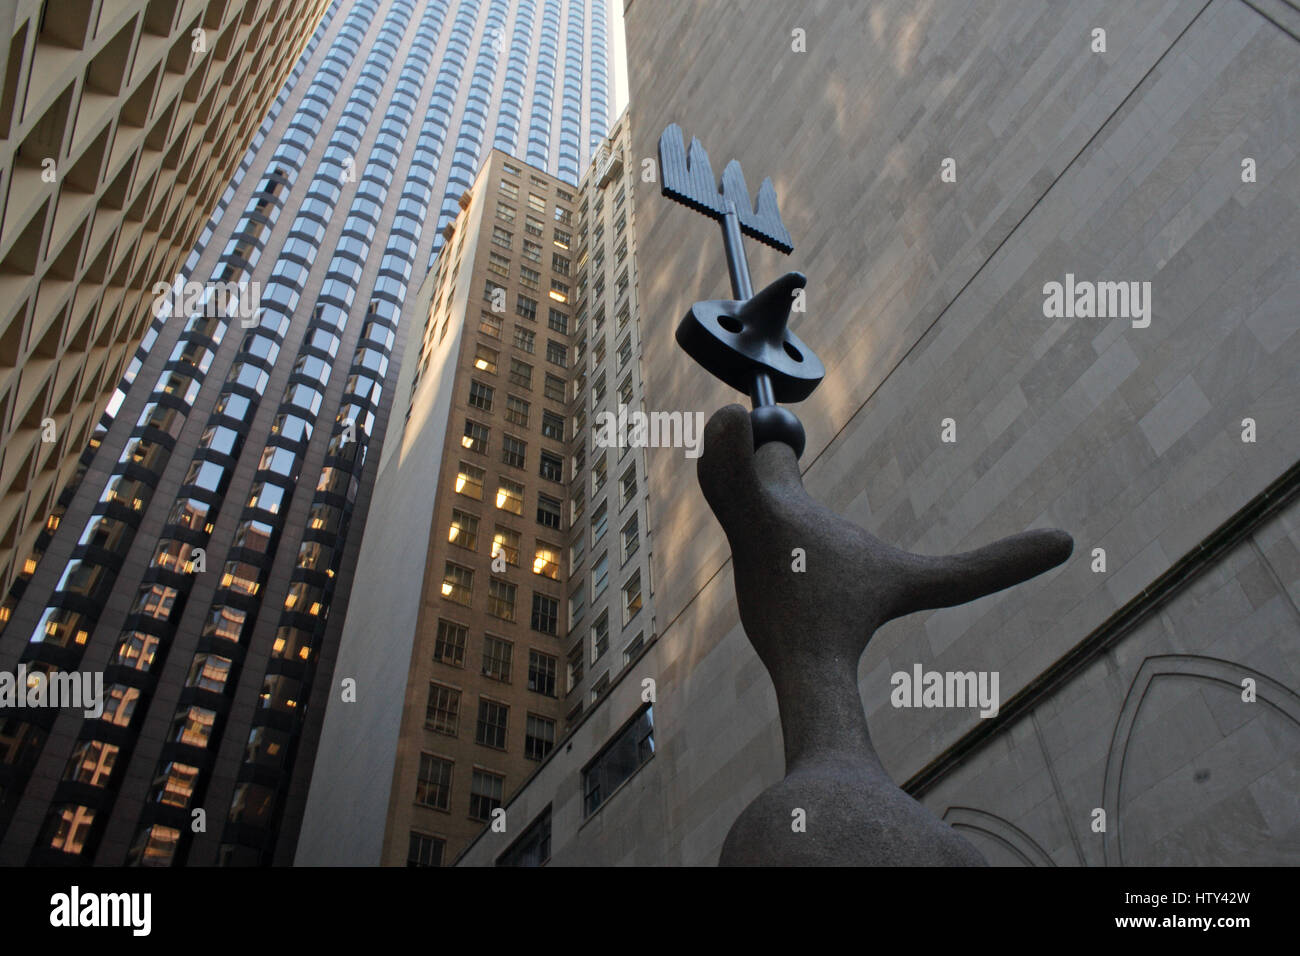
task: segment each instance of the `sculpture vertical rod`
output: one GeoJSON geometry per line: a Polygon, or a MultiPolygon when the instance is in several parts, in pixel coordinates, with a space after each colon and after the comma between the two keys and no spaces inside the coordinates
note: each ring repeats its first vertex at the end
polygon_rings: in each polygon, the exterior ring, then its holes
{"type": "MultiPolygon", "coordinates": [[[[746,300],[753,297],[752,282],[744,249],[739,217],[733,201],[727,199],[725,213],[721,222],[729,274],[734,297],[738,300],[746,300]]],[[[770,376],[765,372],[755,372],[750,391],[753,408],[777,404],[770,376]]]]}

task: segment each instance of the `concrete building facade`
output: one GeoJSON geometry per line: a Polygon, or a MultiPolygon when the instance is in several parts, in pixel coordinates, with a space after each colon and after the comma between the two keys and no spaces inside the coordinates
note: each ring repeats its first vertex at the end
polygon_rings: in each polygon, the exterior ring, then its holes
{"type": "Polygon", "coordinates": [[[402,353],[408,287],[437,255],[447,225],[490,144],[532,155],[575,182],[584,155],[607,128],[604,4],[543,2],[496,0],[339,0],[330,5],[248,166],[257,174],[240,181],[200,250],[159,305],[162,321],[44,557],[0,637],[0,660],[9,671],[103,673],[107,707],[99,719],[68,711],[7,709],[0,729],[0,862],[252,864],[291,861],[372,482],[402,353]]]}
{"type": "MultiPolygon", "coordinates": [[[[895,780],[970,839],[992,863],[1008,865],[1292,864],[1300,863],[1300,436],[1293,424],[1300,397],[1300,112],[1296,60],[1300,18],[1291,4],[1269,2],[1020,4],[634,3],[626,8],[634,161],[655,158],[658,135],[672,121],[705,142],[715,169],[738,157],[753,189],[770,174],[796,248],[790,257],[748,244],[756,286],[793,267],[808,273],[807,309],[791,326],[826,362],[826,382],[797,410],[809,433],[800,468],[810,494],[890,543],[922,553],[961,551],[1031,527],[1063,527],[1075,537],[1075,555],[1054,573],[970,605],[904,618],[881,629],[859,662],[859,684],[876,747],[895,780]],[[924,670],[998,673],[1001,709],[989,719],[968,708],[894,708],[892,675],[924,670]],[[1051,283],[1135,282],[1147,305],[1118,315],[1054,310],[1051,283]]],[[[551,864],[711,865],[740,810],[784,773],[773,688],[739,624],[726,541],[680,457],[649,453],[659,640],[506,808],[511,819],[551,819],[551,864]],[[644,705],[641,680],[654,680],[653,754],[594,815],[582,811],[584,769],[644,705]]],[[[717,226],[636,183],[647,404],[708,412],[740,399],[680,353],[670,329],[692,302],[728,294],[717,226]]],[[[507,843],[488,831],[460,857],[464,865],[492,865],[507,843]]]]}
{"type": "Polygon", "coordinates": [[[59,495],[70,481],[102,408],[149,323],[154,284],[175,277],[280,86],[328,4],[326,0],[287,5],[267,0],[8,0],[0,5],[0,388],[0,592],[30,577],[43,551],[42,531],[57,528],[59,495]]]}

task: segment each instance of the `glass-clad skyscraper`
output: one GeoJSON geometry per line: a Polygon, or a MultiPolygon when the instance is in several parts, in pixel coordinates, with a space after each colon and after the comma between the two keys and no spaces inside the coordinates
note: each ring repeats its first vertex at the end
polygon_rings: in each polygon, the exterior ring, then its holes
{"type": "Polygon", "coordinates": [[[329,677],[404,338],[404,301],[437,252],[483,159],[493,144],[574,183],[609,122],[606,0],[335,0],[240,168],[252,173],[234,182],[175,286],[155,299],[157,319],[58,530],[0,638],[0,668],[52,689],[63,674],[102,675],[102,711],[11,706],[0,713],[0,863],[257,864],[291,860],[325,698],[340,689],[329,677]]]}

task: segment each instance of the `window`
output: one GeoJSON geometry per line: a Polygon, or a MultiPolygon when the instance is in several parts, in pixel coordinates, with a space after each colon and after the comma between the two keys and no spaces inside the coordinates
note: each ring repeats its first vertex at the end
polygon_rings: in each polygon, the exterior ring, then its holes
{"type": "Polygon", "coordinates": [[[563,368],[567,367],[567,357],[568,351],[566,346],[553,339],[548,339],[546,353],[546,357],[549,362],[563,368]]]}
{"type": "Polygon", "coordinates": [[[640,653],[641,649],[644,645],[644,632],[639,632],[636,636],[625,648],[623,652],[623,662],[624,666],[630,664],[635,657],[640,653]]]}
{"type": "Polygon", "coordinates": [[[517,566],[520,537],[519,533],[497,524],[493,540],[492,557],[503,556],[508,565],[517,566]]]}
{"type": "Polygon", "coordinates": [[[537,300],[521,294],[517,296],[516,309],[517,314],[531,321],[535,321],[537,308],[537,300]]]}
{"type": "Polygon", "coordinates": [[[508,395],[507,400],[505,417],[508,422],[523,427],[527,427],[529,421],[530,403],[514,395],[508,395]]]}
{"type": "Polygon", "coordinates": [[[459,467],[455,488],[456,492],[476,500],[481,500],[485,471],[461,460],[459,467]]]}
{"type": "Polygon", "coordinates": [[[592,625],[592,660],[593,664],[607,651],[609,643],[609,634],[608,611],[603,611],[592,625]]]}
{"type": "Polygon", "coordinates": [[[518,515],[523,515],[523,506],[524,486],[502,476],[499,480],[499,486],[496,499],[496,508],[518,515]]]}
{"type": "Polygon", "coordinates": [[[583,677],[585,664],[585,643],[581,641],[569,651],[567,663],[567,690],[570,694],[578,685],[583,677]]]}
{"type": "Polygon", "coordinates": [[[558,635],[558,614],[559,604],[558,600],[538,592],[534,592],[531,625],[533,629],[543,633],[558,635]]]}
{"type": "Polygon", "coordinates": [[[493,404],[494,388],[472,379],[470,384],[468,404],[472,407],[488,412],[492,410],[493,404]]]}
{"type": "Polygon", "coordinates": [[[452,763],[427,753],[421,753],[417,782],[416,803],[439,810],[447,810],[449,806],[452,767],[452,763]]]}
{"type": "Polygon", "coordinates": [[[625,627],[642,607],[642,593],[639,569],[628,580],[623,587],[623,604],[624,608],[623,621],[625,627]]]}
{"type": "Polygon", "coordinates": [[[509,709],[507,705],[480,697],[479,702],[476,735],[476,743],[502,750],[506,749],[507,730],[509,709]]]}
{"type": "Polygon", "coordinates": [[[545,378],[544,393],[546,398],[561,403],[565,402],[565,383],[563,378],[547,373],[545,378]]]}
{"type": "Polygon", "coordinates": [[[554,308],[549,308],[548,327],[552,330],[567,335],[569,331],[568,316],[562,312],[554,308]]]}
{"type": "Polygon", "coordinates": [[[446,843],[439,838],[411,831],[409,837],[407,867],[441,867],[446,843]]]}
{"type": "Polygon", "coordinates": [[[624,473],[620,480],[621,498],[621,503],[620,507],[625,507],[632,499],[635,495],[637,490],[636,468],[634,462],[624,473]]]}
{"type": "Polygon", "coordinates": [[[539,494],[537,513],[537,521],[544,526],[555,529],[559,529],[562,523],[561,510],[561,502],[548,496],[539,494]]]}
{"type": "Polygon", "coordinates": [[[517,199],[519,194],[519,189],[518,185],[507,180],[502,180],[500,184],[500,193],[512,199],[517,199]]]}
{"type": "Polygon", "coordinates": [[[622,561],[626,562],[637,550],[639,545],[639,532],[637,515],[633,513],[623,527],[621,533],[622,561]]]}
{"type": "Polygon", "coordinates": [[[582,618],[585,611],[585,581],[580,581],[577,587],[569,596],[569,633],[571,633],[582,618]]]}
{"type": "Polygon", "coordinates": [[[558,441],[564,441],[565,421],[564,417],[548,410],[543,410],[541,429],[543,437],[558,441]]]}
{"type": "Polygon", "coordinates": [[[571,225],[572,217],[571,211],[557,205],[554,212],[554,221],[563,225],[571,225]]]}
{"type": "Polygon", "coordinates": [[[512,584],[497,578],[491,578],[489,582],[488,613],[493,616],[508,621],[515,620],[516,585],[512,584]]]}
{"type": "Polygon", "coordinates": [[[592,520],[592,544],[595,545],[601,538],[605,532],[607,527],[607,502],[603,502],[593,511],[592,520]]]}
{"type": "Polygon", "coordinates": [[[535,650],[530,650],[529,655],[528,690],[550,697],[556,697],[557,658],[535,650]]]}
{"type": "Polygon", "coordinates": [[[95,740],[81,740],[76,745],[66,767],[63,779],[96,787],[105,787],[112,773],[119,751],[119,746],[95,740]]]}
{"type": "Polygon", "coordinates": [[[535,333],[523,326],[516,324],[513,342],[514,346],[529,354],[535,353],[535,333]]]}
{"type": "Polygon", "coordinates": [[[513,649],[512,643],[486,634],[484,645],[482,667],[482,673],[489,678],[508,683],[510,680],[513,649]]]}
{"type": "Polygon", "coordinates": [[[543,451],[540,457],[540,476],[550,481],[561,482],[563,478],[563,460],[560,456],[553,453],[543,451]]]}
{"type": "Polygon", "coordinates": [[[631,374],[628,374],[619,385],[619,399],[622,404],[631,406],[634,397],[631,374]]]}
{"type": "Polygon", "coordinates": [[[621,343],[618,350],[618,366],[621,370],[631,360],[632,354],[631,336],[629,334],[621,343]]]}
{"type": "Polygon", "coordinates": [[[569,250],[571,243],[571,235],[569,232],[556,228],[553,233],[553,243],[558,247],[565,250],[569,250]]]}
{"type": "Polygon", "coordinates": [[[608,689],[610,681],[610,673],[607,669],[602,675],[593,682],[590,691],[590,700],[593,705],[597,702],[602,694],[608,689]]]}
{"type": "Polygon", "coordinates": [[[493,225],[492,242],[499,246],[509,249],[512,244],[513,234],[508,230],[500,226],[493,225]]]}
{"type": "Polygon", "coordinates": [[[512,358],[510,364],[509,381],[520,388],[531,389],[533,367],[519,360],[512,358]]]}
{"type": "Polygon", "coordinates": [[[492,250],[489,254],[488,270],[501,277],[505,277],[509,276],[510,259],[507,257],[492,250]]]}
{"type": "Polygon", "coordinates": [[[520,270],[520,284],[526,288],[536,290],[540,289],[540,272],[521,265],[520,270]]]}
{"type": "Polygon", "coordinates": [[[504,777],[482,770],[474,769],[471,783],[470,818],[482,821],[489,821],[492,812],[500,806],[502,799],[504,777]]]}
{"type": "Polygon", "coordinates": [[[592,474],[592,488],[593,498],[599,493],[606,483],[607,477],[607,455],[603,452],[593,459],[592,474]]]}
{"type": "Polygon", "coordinates": [[[593,603],[603,592],[608,584],[608,553],[606,552],[595,561],[592,567],[592,597],[593,603]]]}
{"type": "Polygon", "coordinates": [[[528,714],[526,720],[525,755],[527,759],[541,761],[550,753],[554,746],[555,740],[555,721],[533,714],[528,714]]]}
{"type": "Polygon", "coordinates": [[[551,810],[550,805],[529,825],[521,835],[496,861],[496,865],[502,867],[521,867],[534,868],[542,866],[549,861],[551,854],[551,810]]]}
{"type": "Polygon", "coordinates": [[[454,737],[458,735],[460,692],[450,687],[430,681],[429,693],[426,710],[426,727],[433,731],[454,737]]]}
{"type": "Polygon", "coordinates": [[[476,354],[475,367],[490,374],[495,374],[497,370],[498,351],[479,343],[476,348],[476,354]]]}
{"type": "MultiPolygon", "coordinates": [[[[571,509],[572,513],[571,524],[576,523],[582,514],[585,507],[585,489],[580,485],[575,491],[571,499],[571,509]]],[[[575,459],[574,469],[575,473],[580,470],[581,464],[579,460],[575,459]]]]}
{"type": "Polygon", "coordinates": [[[539,540],[536,546],[533,568],[534,573],[555,580],[559,580],[559,547],[539,540]]]}
{"type": "Polygon", "coordinates": [[[516,218],[516,208],[504,202],[498,202],[496,213],[496,217],[507,223],[514,223],[516,218]]]}
{"type": "Polygon", "coordinates": [[[446,561],[444,577],[441,589],[442,595],[452,602],[468,606],[471,602],[473,579],[473,570],[446,561]]]}
{"type": "Polygon", "coordinates": [[[467,449],[482,454],[486,453],[489,434],[489,429],[485,426],[470,419],[466,419],[462,446],[467,449]]]}
{"type": "Polygon", "coordinates": [[[546,208],[546,202],[545,197],[529,192],[528,203],[530,209],[539,212],[545,212],[546,208]]]}
{"type": "Polygon", "coordinates": [[[490,279],[485,281],[484,298],[494,303],[493,311],[500,311],[495,303],[499,303],[503,309],[505,301],[505,287],[498,283],[490,279]]]}
{"type": "Polygon", "coordinates": [[[502,451],[502,462],[507,465],[521,469],[525,467],[526,457],[526,442],[505,434],[503,438],[502,451]]]}
{"type": "MultiPolygon", "coordinates": [[[[544,223],[539,219],[531,215],[526,215],[525,228],[526,233],[535,237],[541,237],[543,234],[544,223]]],[[[540,252],[537,258],[540,259],[540,252]]]]}
{"type": "Polygon", "coordinates": [[[525,259],[536,262],[541,262],[542,248],[540,244],[527,240],[523,240],[523,250],[522,254],[525,259]]]}
{"type": "Polygon", "coordinates": [[[475,516],[466,512],[453,508],[448,540],[453,544],[471,550],[476,550],[479,519],[475,516]]]}
{"type": "Polygon", "coordinates": [[[441,618],[438,623],[434,652],[434,660],[457,667],[463,666],[464,654],[468,630],[465,626],[441,618]]]}
{"type": "Polygon", "coordinates": [[[488,312],[482,312],[480,322],[479,331],[484,334],[500,340],[502,329],[502,321],[499,316],[488,312]]]}
{"type": "Polygon", "coordinates": [[[632,776],[654,754],[653,721],[653,707],[647,706],[622,728],[615,737],[583,771],[584,816],[589,816],[597,810],[619,786],[632,776]]]}

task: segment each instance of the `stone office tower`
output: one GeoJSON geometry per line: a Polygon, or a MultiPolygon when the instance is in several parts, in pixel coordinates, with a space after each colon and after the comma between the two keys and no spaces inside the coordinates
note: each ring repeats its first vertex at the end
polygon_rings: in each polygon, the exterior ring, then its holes
{"type": "MultiPolygon", "coordinates": [[[[1300,428],[1300,108],[1300,17],[1292,3],[1221,0],[1189,5],[1087,1],[1061,7],[996,0],[979,6],[633,0],[625,9],[634,158],[654,158],[660,132],[673,121],[705,143],[716,170],[737,157],[753,189],[771,175],[795,248],[791,257],[747,243],[756,287],[793,268],[808,273],[806,308],[790,325],[827,363],[826,381],[797,411],[809,434],[800,469],[810,495],[894,545],[923,553],[957,552],[1030,527],[1063,527],[1075,537],[1075,555],[1058,571],[974,604],[896,620],[878,633],[858,666],[863,703],[881,759],[896,780],[974,843],[995,865],[1300,864],[1297,770],[1300,765],[1300,428]],[[924,671],[999,673],[1001,709],[893,707],[894,676],[924,671]],[[1045,315],[1046,285],[1078,281],[1151,282],[1151,311],[1106,317],[1045,315]]],[[[690,462],[649,454],[658,641],[598,708],[611,732],[642,707],[639,680],[655,679],[654,752],[612,797],[591,813],[581,783],[613,739],[590,718],[505,808],[512,821],[549,813],[552,863],[712,864],[741,809],[784,771],[773,686],[739,626],[727,543],[700,494],[690,462]]],[[[711,412],[741,398],[684,357],[671,330],[693,301],[730,296],[718,227],[637,180],[637,232],[647,405],[711,412]]],[[[502,845],[486,832],[462,862],[490,866],[502,845]]]]}
{"type": "MultiPolygon", "coordinates": [[[[602,146],[578,190],[493,150],[473,187],[442,255],[412,304],[425,319],[421,344],[408,349],[396,390],[405,425],[393,427],[381,461],[299,844],[298,864],[438,865],[450,861],[522,782],[563,743],[656,635],[650,593],[645,454],[639,448],[596,445],[592,425],[597,410],[641,405],[631,190],[625,158],[629,137],[625,118],[602,146]],[[343,697],[341,681],[355,680],[355,700],[343,697]]],[[[518,837],[528,821],[506,821],[506,832],[518,837]]]]}
{"type": "MultiPolygon", "coordinates": [[[[104,404],[147,326],[153,285],[176,275],[291,67],[315,28],[329,0],[288,4],[262,0],[6,0],[0,3],[0,449],[0,596],[30,576],[43,551],[45,526],[58,527],[58,497],[68,483],[104,404]]],[[[0,607],[1,624],[10,608],[0,607]]]]}
{"type": "Polygon", "coordinates": [[[48,550],[0,638],[0,669],[104,671],[107,705],[102,719],[84,719],[80,712],[11,708],[0,726],[0,861],[189,864],[285,862],[292,855],[354,563],[403,345],[407,293],[418,287],[480,165],[493,146],[532,160],[575,184],[585,156],[608,130],[605,3],[549,0],[340,0],[330,5],[249,168],[186,275],[208,297],[163,320],[48,550]],[[218,293],[230,283],[261,295],[224,313],[218,293]]]}

